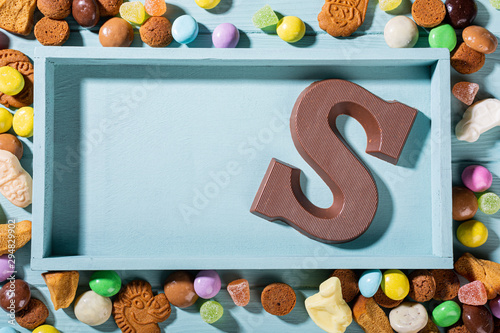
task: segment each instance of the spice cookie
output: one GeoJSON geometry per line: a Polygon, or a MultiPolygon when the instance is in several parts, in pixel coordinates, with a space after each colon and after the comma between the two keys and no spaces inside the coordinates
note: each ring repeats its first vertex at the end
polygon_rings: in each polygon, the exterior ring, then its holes
{"type": "Polygon", "coordinates": [[[319,24],[320,28],[324,30],[332,36],[336,37],[341,36],[345,37],[349,36],[359,28],[364,22],[369,0],[326,0],[318,17],[319,24]]]}
{"type": "Polygon", "coordinates": [[[19,71],[24,77],[25,81],[25,85],[23,89],[19,94],[12,96],[7,95],[0,92],[0,103],[6,107],[10,107],[19,108],[31,105],[33,101],[34,68],[28,57],[18,50],[6,49],[4,50],[0,50],[0,67],[9,66],[19,71]]]}
{"type": "Polygon", "coordinates": [[[454,271],[450,269],[435,269],[430,271],[435,281],[436,286],[436,290],[433,298],[436,300],[446,301],[447,300],[451,300],[456,297],[457,297],[460,286],[460,283],[458,277],[454,271]]]}
{"type": "Polygon", "coordinates": [[[403,299],[399,300],[394,300],[385,295],[385,294],[381,288],[379,286],[379,288],[376,293],[373,297],[374,300],[379,306],[390,309],[394,308],[400,305],[403,301],[403,299]]]}
{"type": "Polygon", "coordinates": [[[337,269],[332,273],[330,277],[336,277],[340,280],[342,292],[343,299],[348,303],[352,301],[359,293],[358,278],[356,274],[353,270],[349,269],[337,269]]]}
{"type": "Polygon", "coordinates": [[[452,53],[450,62],[452,67],[458,72],[462,74],[470,74],[474,73],[478,71],[482,68],[485,63],[485,56],[484,54],[474,50],[468,46],[464,42],[452,53]]]}
{"type": "Polygon", "coordinates": [[[101,17],[110,16],[114,16],[118,14],[119,12],[120,7],[123,3],[123,0],[97,0],[97,2],[99,9],[100,15],[101,17]]]}
{"type": "Polygon", "coordinates": [[[414,300],[418,302],[425,302],[430,300],[433,298],[436,291],[436,283],[434,278],[432,274],[428,270],[424,269],[420,269],[412,272],[409,276],[410,288],[409,292],[409,296],[414,300]]]}
{"type": "Polygon", "coordinates": [[[265,311],[273,315],[282,316],[286,315],[292,311],[295,306],[296,302],[296,295],[293,289],[288,285],[284,283],[274,283],[265,287],[261,295],[261,302],[265,311]]]}
{"type": "Polygon", "coordinates": [[[31,298],[26,308],[16,313],[16,322],[22,327],[27,329],[32,330],[41,325],[44,324],[49,315],[48,307],[41,301],[35,298],[31,298]]]}
{"type": "Polygon", "coordinates": [[[415,0],[412,6],[412,16],[416,24],[422,27],[427,28],[432,28],[438,26],[444,19],[446,15],[446,9],[444,3],[440,0],[415,0]]]}
{"type": "Polygon", "coordinates": [[[69,24],[64,20],[55,20],[47,17],[43,17],[35,26],[34,32],[36,38],[42,45],[49,46],[61,46],[68,40],[70,33],[69,24]]]}
{"type": "Polygon", "coordinates": [[[171,43],[173,39],[172,32],[172,24],[167,18],[159,16],[161,17],[151,17],[141,26],[140,31],[140,35],[143,42],[152,47],[165,47],[171,43]]]}
{"type": "Polygon", "coordinates": [[[67,18],[71,13],[71,0],[37,0],[37,6],[41,13],[47,17],[52,19],[61,20],[67,18]]]}
{"type": "Polygon", "coordinates": [[[0,28],[4,29],[10,32],[22,35],[30,35],[34,22],[34,12],[36,8],[36,0],[2,0],[0,7],[0,28]]]}

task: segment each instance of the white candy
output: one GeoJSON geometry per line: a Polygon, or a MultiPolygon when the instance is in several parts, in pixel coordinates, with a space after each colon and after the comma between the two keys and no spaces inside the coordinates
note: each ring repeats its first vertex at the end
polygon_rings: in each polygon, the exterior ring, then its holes
{"type": "Polygon", "coordinates": [[[463,118],[456,126],[455,132],[457,139],[463,141],[474,142],[478,140],[481,134],[495,127],[500,125],[500,100],[491,98],[476,102],[465,111],[463,118]]]}
{"type": "Polygon", "coordinates": [[[417,27],[413,20],[405,16],[396,16],[387,22],[384,31],[384,37],[386,42],[389,47],[394,48],[411,48],[417,43],[419,36],[418,28],[417,27]]]}
{"type": "Polygon", "coordinates": [[[10,202],[19,207],[25,208],[32,203],[32,178],[22,167],[17,157],[8,151],[0,150],[0,191],[10,202]]]}
{"type": "Polygon", "coordinates": [[[100,325],[107,321],[111,315],[112,311],[112,303],[110,298],[101,296],[91,290],[86,292],[79,296],[75,302],[74,308],[74,312],[77,319],[82,322],[90,326],[95,326],[100,325]]]}
{"type": "Polygon", "coordinates": [[[428,319],[428,315],[426,310],[424,306],[418,303],[409,302],[405,302],[393,309],[389,314],[389,318],[391,326],[396,332],[401,333],[416,333],[422,329],[427,325],[428,319]]]}

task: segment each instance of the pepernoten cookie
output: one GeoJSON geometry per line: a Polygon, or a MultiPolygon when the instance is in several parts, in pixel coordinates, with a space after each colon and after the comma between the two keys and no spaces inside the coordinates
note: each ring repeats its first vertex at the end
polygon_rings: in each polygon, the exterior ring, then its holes
{"type": "Polygon", "coordinates": [[[264,288],[261,295],[261,302],[263,307],[265,311],[273,315],[280,316],[286,315],[292,311],[295,306],[296,302],[296,295],[293,289],[288,285],[284,283],[272,283],[264,288]]]}
{"type": "Polygon", "coordinates": [[[431,28],[435,27],[441,23],[445,19],[446,13],[446,9],[444,3],[440,0],[416,0],[412,6],[412,16],[416,24],[422,27],[427,28],[431,28]]]}
{"type": "Polygon", "coordinates": [[[461,43],[459,47],[452,52],[450,62],[452,67],[458,72],[462,74],[470,74],[474,73],[478,71],[482,68],[485,63],[485,56],[484,54],[474,50],[468,46],[464,43],[461,43]]]}
{"type": "Polygon", "coordinates": [[[47,17],[43,17],[35,26],[34,32],[36,38],[42,45],[49,46],[61,46],[68,40],[70,33],[69,24],[64,20],[55,20],[47,17]]]}
{"type": "Polygon", "coordinates": [[[100,16],[103,17],[110,16],[114,16],[118,14],[119,12],[120,6],[122,5],[123,1],[124,0],[97,0],[97,3],[99,8],[100,16]]]}
{"type": "Polygon", "coordinates": [[[349,36],[359,28],[364,22],[369,0],[326,0],[318,17],[319,24],[320,28],[324,30],[332,36],[336,37],[341,36],[345,37],[349,36]]]}
{"type": "Polygon", "coordinates": [[[67,18],[71,13],[71,0],[37,0],[37,6],[40,11],[47,17],[52,19],[61,20],[67,18]]]}
{"type": "Polygon", "coordinates": [[[33,101],[34,68],[28,57],[18,50],[6,49],[4,50],[0,50],[0,67],[9,66],[19,71],[24,77],[25,81],[25,85],[23,89],[19,94],[12,96],[6,95],[0,92],[0,103],[6,107],[12,107],[19,108],[31,105],[33,101]]]}
{"type": "Polygon", "coordinates": [[[27,329],[32,330],[41,325],[44,324],[49,315],[48,307],[41,301],[32,297],[29,302],[27,306],[22,310],[16,313],[16,322],[22,327],[27,329]]]}

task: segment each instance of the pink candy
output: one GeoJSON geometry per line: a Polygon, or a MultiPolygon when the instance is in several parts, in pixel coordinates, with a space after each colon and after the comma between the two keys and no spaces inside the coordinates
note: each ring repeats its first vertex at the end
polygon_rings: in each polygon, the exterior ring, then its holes
{"type": "Polygon", "coordinates": [[[486,304],[488,302],[486,289],[481,281],[474,281],[464,285],[459,289],[458,294],[458,298],[461,303],[469,305],[477,306],[486,304]]]}
{"type": "Polygon", "coordinates": [[[230,295],[234,302],[238,306],[245,306],[249,303],[250,299],[250,295],[249,282],[245,279],[239,279],[232,282],[228,284],[227,289],[230,295]]]}
{"type": "Polygon", "coordinates": [[[492,183],[492,174],[485,167],[478,165],[470,165],[463,170],[462,176],[462,180],[465,186],[474,192],[482,192],[486,190],[491,187],[492,183]]]}

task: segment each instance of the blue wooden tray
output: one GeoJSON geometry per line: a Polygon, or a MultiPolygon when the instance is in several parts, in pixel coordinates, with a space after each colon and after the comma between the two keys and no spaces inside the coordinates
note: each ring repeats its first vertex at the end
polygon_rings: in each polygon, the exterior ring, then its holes
{"type": "Polygon", "coordinates": [[[130,49],[125,53],[117,49],[67,48],[40,48],[35,53],[36,80],[34,158],[33,238],[31,267],[36,270],[159,269],[280,269],[299,268],[306,261],[314,261],[314,268],[452,268],[451,184],[449,92],[449,53],[444,50],[351,50],[347,53],[328,50],[296,50],[287,53],[252,50],[174,50],[130,49]],[[325,207],[331,204],[332,196],[327,187],[297,153],[291,139],[288,122],[292,107],[301,91],[315,81],[330,78],[349,79],[387,100],[397,100],[416,108],[420,111],[398,165],[394,166],[365,154],[366,136],[360,125],[346,116],[337,123],[344,136],[375,176],[379,192],[379,210],[369,230],[357,240],[341,245],[322,244],[303,236],[285,224],[268,222],[249,213],[250,206],[271,158],[275,157],[303,169],[304,190],[313,203],[325,207]]]}

